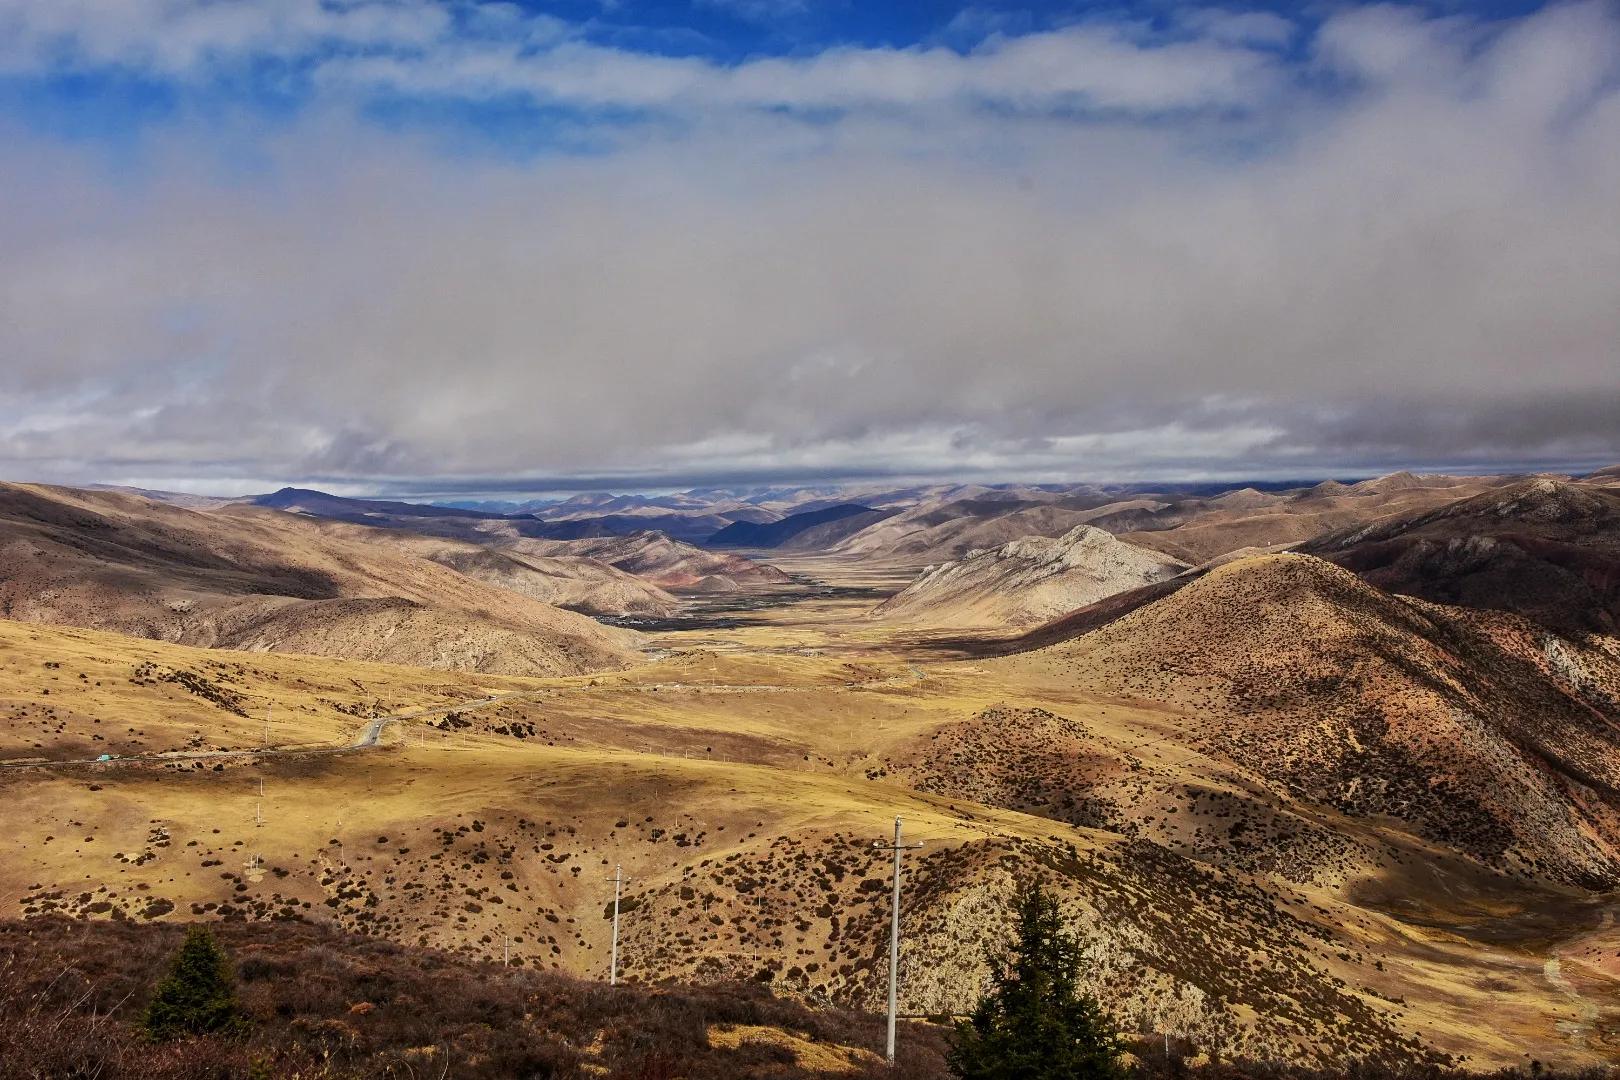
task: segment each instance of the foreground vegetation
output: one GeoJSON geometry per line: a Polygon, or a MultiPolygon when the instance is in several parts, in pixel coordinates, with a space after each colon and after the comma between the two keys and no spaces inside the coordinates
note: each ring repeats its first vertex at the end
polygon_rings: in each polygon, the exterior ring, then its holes
{"type": "Polygon", "coordinates": [[[490,1078],[607,1076],[643,1080],[825,1075],[944,1077],[945,1030],[933,1025],[907,1024],[901,1034],[902,1054],[893,1074],[882,1064],[883,1018],[865,1014],[807,1008],[750,985],[668,989],[604,984],[490,964],[295,922],[217,924],[214,933],[234,962],[237,1002],[246,1019],[242,1034],[156,1041],[146,1032],[153,989],[169,977],[186,932],[185,926],[47,918],[0,924],[0,1073],[6,1077],[182,1080],[261,1076],[314,1078],[427,1077],[490,1078]]]}
{"type": "MultiPolygon", "coordinates": [[[[197,937],[181,925],[46,918],[0,924],[0,1077],[120,1080],[221,1080],[241,1078],[584,1078],[654,1080],[830,1076],[933,1080],[949,1078],[953,1032],[944,1024],[904,1022],[895,1067],[883,1064],[883,1017],[864,1013],[808,1007],[749,984],[684,987],[608,986],[555,974],[502,967],[299,922],[214,924],[213,933],[232,962],[233,997],[225,1033],[191,1038],[153,1027],[154,1001],[175,993],[175,974],[196,961],[197,937]]],[[[1143,1076],[1195,1076],[1208,1080],[1412,1080],[1452,1075],[1436,1071],[1347,1066],[1341,1073],[1312,1072],[1275,1064],[1189,1060],[1190,1046],[1127,1043],[1121,1066],[1143,1076]]],[[[1499,1080],[1522,1076],[1555,1079],[1535,1065],[1529,1071],[1488,1073],[1499,1080]]],[[[1580,1080],[1612,1080],[1620,1072],[1591,1071],[1580,1080]]]]}

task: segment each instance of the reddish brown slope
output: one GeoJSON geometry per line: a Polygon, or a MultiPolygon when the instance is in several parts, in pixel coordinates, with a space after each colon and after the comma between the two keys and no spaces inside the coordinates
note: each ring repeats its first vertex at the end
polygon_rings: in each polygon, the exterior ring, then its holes
{"type": "Polygon", "coordinates": [[[1564,633],[1615,633],[1620,626],[1620,489],[1539,478],[1455,502],[1430,511],[1405,514],[1367,526],[1339,530],[1306,543],[1301,550],[1326,558],[1386,590],[1449,604],[1519,613],[1564,633]]]}
{"type": "Polygon", "coordinates": [[[995,662],[1118,696],[1164,702],[1181,717],[1173,742],[1260,774],[1274,788],[1339,814],[1392,824],[1426,842],[1440,844],[1506,873],[1599,887],[1620,884],[1620,652],[1611,641],[1572,643],[1513,616],[1455,610],[1388,595],[1343,570],[1309,556],[1277,555],[1236,561],[1079,639],[995,662]]]}

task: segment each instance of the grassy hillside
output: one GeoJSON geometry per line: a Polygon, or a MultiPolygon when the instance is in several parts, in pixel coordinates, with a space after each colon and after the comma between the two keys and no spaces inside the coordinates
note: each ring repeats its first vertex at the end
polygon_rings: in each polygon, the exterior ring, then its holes
{"type": "MultiPolygon", "coordinates": [[[[18,620],[103,629],[185,644],[255,651],[300,652],[458,670],[551,675],[614,667],[629,661],[639,644],[637,636],[532,598],[557,594],[550,575],[571,570],[566,564],[532,565],[508,558],[491,568],[484,548],[436,541],[423,558],[382,531],[254,507],[232,506],[204,512],[121,493],[0,483],[0,614],[18,620]],[[471,577],[443,563],[459,558],[482,563],[471,577]]],[[[593,577],[618,576],[611,568],[598,567],[593,577]]],[[[642,592],[642,582],[617,584],[642,592]]]]}
{"type": "Polygon", "coordinates": [[[0,696],[33,720],[15,756],[77,757],[112,716],[129,715],[119,753],[187,747],[201,730],[207,746],[253,748],[263,733],[258,706],[275,698],[289,728],[273,741],[321,743],[324,751],[0,771],[9,827],[0,841],[0,893],[14,915],[134,920],[315,921],[385,940],[489,958],[505,938],[523,966],[599,978],[605,970],[612,867],[626,868],[623,972],[637,982],[753,980],[806,1001],[872,1009],[883,999],[888,867],[868,846],[900,815],[925,848],[910,861],[903,1010],[962,1012],[982,984],[985,948],[1004,933],[1008,897],[1035,876],[1048,880],[1088,950],[1087,984],[1114,1002],[1124,1024],[1229,1055],[1314,1062],[1454,1060],[1473,1067],[1535,1057],[1573,1066],[1598,1060],[1616,1027],[1611,957],[1620,949],[1606,900],[1551,878],[1507,877],[1464,851],[1281,785],[1258,783],[1251,767],[1185,735],[1197,703],[1036,663],[932,663],[851,617],[866,602],[835,599],[766,613],[754,627],[663,635],[665,659],[620,672],[563,679],[508,679],[267,654],[228,672],[206,667],[236,656],[108,635],[8,624],[0,696]],[[138,665],[205,676],[241,696],[244,716],[189,688],[189,677],[132,677],[138,665]],[[376,748],[352,747],[372,713],[408,713],[435,710],[382,727],[376,748]],[[1249,848],[1209,826],[1242,818],[1261,840],[1249,848]],[[1341,859],[1342,844],[1378,852],[1382,862],[1341,859]],[[1482,1030],[1477,1011],[1488,996],[1496,1022],[1482,1030]]]}

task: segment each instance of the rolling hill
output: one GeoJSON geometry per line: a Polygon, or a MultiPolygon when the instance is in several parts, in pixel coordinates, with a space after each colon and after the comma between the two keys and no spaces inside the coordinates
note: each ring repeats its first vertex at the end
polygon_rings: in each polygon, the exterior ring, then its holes
{"type": "Polygon", "coordinates": [[[1185,564],[1147,549],[1134,547],[1101,530],[1081,524],[1055,540],[1032,535],[991,549],[972,552],[962,559],[926,569],[908,587],[872,610],[874,619],[944,627],[984,627],[1003,630],[1042,623],[1115,594],[1170,578],[1186,569],[1185,564]]]}
{"type": "Polygon", "coordinates": [[[526,549],[543,547],[544,542],[520,542],[509,544],[489,545],[422,534],[401,528],[372,529],[360,534],[340,527],[341,534],[371,546],[382,547],[442,564],[469,578],[521,594],[544,603],[595,616],[636,616],[666,617],[678,611],[679,600],[646,577],[631,573],[600,559],[572,553],[549,555],[526,549]]]}
{"type": "MultiPolygon", "coordinates": [[[[1620,658],[1609,644],[1563,640],[1513,615],[1467,611],[1389,595],[1336,566],[1311,556],[1284,554],[1235,561],[1084,636],[1035,652],[992,662],[1074,681],[1092,690],[1158,701],[1177,708],[1161,738],[1183,752],[1220,762],[1300,807],[1308,840],[1337,844],[1342,862],[1308,851],[1301,860],[1344,884],[1388,868],[1393,854],[1364,845],[1378,830],[1392,827],[1408,841],[1444,847],[1502,875],[1602,890],[1620,885],[1620,658]],[[1337,824],[1341,817],[1362,823],[1353,829],[1337,824]]],[[[1196,805],[1172,826],[1182,843],[1214,851],[1231,842],[1244,815],[1212,823],[1196,805]]],[[[1263,859],[1287,858],[1277,813],[1253,804],[1265,820],[1263,859]]]]}
{"type": "MultiPolygon", "coordinates": [[[[1496,836],[1464,801],[1451,833],[1438,833],[1432,809],[1475,788],[1421,793],[1360,728],[1377,788],[1358,796],[1303,787],[1304,762],[1266,758],[1268,714],[1200,712],[1197,674],[1168,670],[1198,633],[1187,625],[1144,664],[1165,686],[1151,699],[1122,640],[1119,670],[1064,652],[979,664],[926,664],[889,646],[851,653],[795,648],[826,615],[742,633],[730,651],[675,647],[658,663],[585,679],[519,679],[294,656],[232,654],[77,630],[0,621],[0,696],[20,740],[6,759],[119,754],[112,763],[0,770],[9,828],[0,839],[0,895],[22,916],[319,923],[392,941],[498,958],[503,940],[523,965],[600,977],[607,950],[604,877],[625,866],[621,970],[630,982],[752,980],[801,999],[871,1008],[882,1002],[887,938],[887,866],[868,846],[900,815],[923,848],[908,859],[903,1012],[961,1012],[982,984],[984,949],[1006,933],[1008,896],[1038,878],[1058,896],[1086,951],[1085,981],[1135,1030],[1169,1034],[1224,1057],[1332,1061],[1509,1063],[1523,1053],[1570,1066],[1599,1059],[1613,1001],[1602,980],[1618,945],[1603,901],[1579,883],[1608,872],[1597,843],[1568,838],[1565,803],[1529,798],[1541,815],[1508,831],[1548,835],[1477,855],[1469,846],[1496,836]],[[235,752],[211,758],[130,756],[218,749],[235,752]],[[275,702],[276,728],[263,749],[260,715],[275,702]],[[1476,1012],[1488,1001],[1497,1025],[1481,1032],[1476,1012]],[[1544,978],[1547,960],[1559,959],[1564,985],[1544,978]],[[355,744],[375,724],[378,746],[355,744]]],[[[1276,685],[1312,675],[1280,658],[1260,674],[1276,685]]],[[[1313,754],[1344,741],[1334,730],[1302,745],[1313,754]]],[[[1316,662],[1303,643],[1291,663],[1316,662]]]]}
{"type": "Polygon", "coordinates": [[[1094,518],[1092,523],[1136,544],[1153,548],[1195,565],[1244,548],[1280,548],[1303,542],[1329,530],[1361,526],[1394,515],[1428,510],[1509,482],[1508,478],[1432,476],[1401,473],[1353,484],[1325,481],[1314,486],[1280,492],[1234,491],[1211,497],[1170,498],[1157,508],[1127,509],[1094,518]]]}
{"type": "Polygon", "coordinates": [[[645,531],[569,541],[518,539],[503,542],[502,549],[548,557],[589,557],[675,593],[710,594],[781,585],[789,582],[789,576],[775,566],[728,553],[707,551],[657,532],[645,531]]]}
{"type": "MultiPolygon", "coordinates": [[[[684,508],[695,500],[671,498],[650,500],[619,496],[578,496],[554,509],[563,516],[552,522],[530,516],[471,512],[458,508],[336,497],[320,492],[289,488],[266,497],[284,509],[309,518],[367,525],[403,534],[391,540],[375,532],[364,537],[368,542],[409,549],[474,576],[552,603],[596,614],[667,615],[672,601],[662,590],[696,593],[728,592],[783,583],[788,577],[774,567],[738,556],[709,552],[652,528],[666,510],[684,508]],[[650,509],[649,514],[617,518],[609,524],[595,514],[599,509],[650,509]],[[486,549],[482,556],[464,545],[427,543],[423,538],[438,538],[486,549]],[[647,588],[639,589],[619,575],[642,579],[647,588]]],[[[695,532],[704,537],[726,521],[717,520],[695,532]]]]}
{"type": "Polygon", "coordinates": [[[1497,489],[1432,510],[1405,514],[1365,526],[1342,529],[1308,541],[1301,549],[1348,568],[1383,589],[1448,604],[1516,612],[1562,632],[1615,634],[1620,626],[1620,491],[1598,485],[1536,479],[1497,489]]]}
{"type": "MultiPolygon", "coordinates": [[[[300,652],[465,670],[562,674],[622,665],[634,657],[637,637],[534,600],[511,588],[492,586],[435,562],[369,542],[375,531],[254,507],[231,507],[204,513],[124,494],[21,485],[0,485],[0,612],[7,618],[81,626],[210,647],[300,652]]],[[[517,580],[540,572],[513,565],[509,577],[517,580]]]]}
{"type": "Polygon", "coordinates": [[[962,489],[900,507],[898,512],[835,541],[830,551],[855,557],[921,564],[960,559],[972,550],[996,547],[1024,536],[1056,537],[1086,523],[1194,566],[1247,547],[1281,547],[1307,540],[1326,530],[1364,524],[1404,512],[1425,510],[1508,482],[1505,478],[1396,474],[1350,484],[1333,481],[1287,489],[1223,488],[1206,485],[1170,485],[1163,488],[1073,485],[1056,488],[962,489]]]}
{"type": "Polygon", "coordinates": [[[332,495],[318,490],[287,487],[274,492],[239,501],[252,505],[327,518],[365,523],[377,521],[385,522],[392,517],[422,518],[449,518],[500,519],[504,515],[476,510],[445,507],[429,504],[353,498],[332,495]]]}
{"type": "MultiPolygon", "coordinates": [[[[923,503],[870,526],[838,543],[834,550],[843,554],[921,564],[957,560],[973,551],[997,547],[1027,536],[1057,537],[1088,522],[1113,506],[1106,499],[1081,497],[1069,504],[1051,497],[1037,501],[1020,498],[975,498],[923,503]]],[[[1136,500],[1127,505],[1160,505],[1136,500]]]]}

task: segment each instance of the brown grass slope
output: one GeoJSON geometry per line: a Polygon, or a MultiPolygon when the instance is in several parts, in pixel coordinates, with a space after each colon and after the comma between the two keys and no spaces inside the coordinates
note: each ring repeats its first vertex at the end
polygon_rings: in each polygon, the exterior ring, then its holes
{"type": "Polygon", "coordinates": [[[637,637],[458,573],[444,565],[365,542],[372,530],[311,521],[278,511],[238,506],[206,514],[125,494],[0,484],[0,613],[9,618],[88,627],[200,646],[296,652],[510,674],[563,674],[621,665],[633,655],[637,637]]]}
{"type": "Polygon", "coordinates": [[[467,577],[530,597],[543,603],[593,615],[668,617],[679,609],[680,601],[660,586],[596,558],[579,555],[542,555],[522,550],[519,546],[489,546],[467,541],[443,538],[397,528],[371,529],[360,536],[366,542],[445,565],[467,577]]]}
{"type": "Polygon", "coordinates": [[[1167,492],[1105,493],[1093,490],[954,493],[922,501],[838,541],[830,550],[843,554],[921,564],[961,558],[971,550],[994,547],[1026,535],[1055,537],[1086,523],[1194,565],[1246,547],[1275,547],[1298,543],[1329,529],[1364,524],[1395,514],[1424,510],[1507,483],[1507,478],[1397,473],[1352,484],[1327,481],[1307,488],[1273,491],[1240,488],[1212,495],[1167,492]]]}
{"type": "Polygon", "coordinates": [[[0,902],[15,914],[127,920],[319,921],[385,939],[498,958],[505,934],[522,963],[600,977],[606,964],[611,868],[627,871],[622,970],[635,981],[752,979],[815,1002],[880,1006],[887,966],[887,862],[869,844],[902,814],[908,837],[928,843],[908,861],[903,1011],[962,1011],[985,979],[984,947],[1005,936],[1011,893],[1037,876],[1051,884],[1086,949],[1085,979],[1132,1029],[1164,1031],[1226,1054],[1331,1064],[1366,1058],[1431,1061],[1425,1046],[1502,1063],[1526,1054],[1573,1065],[1594,1060],[1620,1028],[1603,972],[1619,946],[1604,905],[1573,887],[1509,877],[1391,824],[1324,808],[1214,753],[1189,750],[1184,732],[1216,727],[1181,699],[1134,701],[1106,680],[1089,693],[1072,672],[1010,663],[912,665],[913,656],[780,647],[815,637],[811,621],[735,633],[735,651],[672,648],[659,662],[589,679],[521,680],[300,657],[213,652],[80,630],[0,623],[0,685],[21,757],[83,757],[86,744],[122,754],[195,744],[257,747],[267,703],[302,744],[350,745],[365,716],[426,705],[437,711],[388,727],[376,748],[0,771],[8,827],[0,837],[0,902]],[[1332,863],[1391,859],[1375,882],[1423,916],[1346,897],[1332,863]],[[1110,787],[1071,809],[1054,785],[1066,778],[1110,787]],[[1458,901],[1457,881],[1495,889],[1481,903],[1458,901]],[[924,771],[979,785],[962,791],[925,785],[924,771]],[[1492,928],[1530,912],[1542,922],[1509,934],[1492,928]],[[1219,841],[1213,830],[1242,820],[1248,831],[1219,841]],[[1548,958],[1561,960],[1563,985],[1544,978],[1548,958]],[[456,701],[518,691],[477,708],[456,701]],[[1477,1013],[1488,1000],[1494,1025],[1483,1031],[1477,1013]]]}
{"type": "Polygon", "coordinates": [[[1620,885],[1620,644],[1609,638],[1574,643],[1514,616],[1462,611],[1385,594],[1343,570],[1309,556],[1277,554],[1234,562],[1081,638],[996,664],[1020,665],[1115,693],[1171,703],[1182,709],[1181,725],[1166,736],[1177,746],[1243,767],[1272,789],[1349,817],[1391,823],[1414,838],[1451,849],[1505,874],[1591,888],[1620,885]]]}
{"type": "Polygon", "coordinates": [[[1393,515],[1425,511],[1509,482],[1501,477],[1418,476],[1402,473],[1350,485],[1327,482],[1312,487],[1281,493],[1230,493],[1212,498],[1173,499],[1156,508],[1128,509],[1095,518],[1092,523],[1136,544],[1156,549],[1195,566],[1241,548],[1285,546],[1307,540],[1329,530],[1362,526],[1393,515]]]}
{"type": "MultiPolygon", "coordinates": [[[[887,865],[869,844],[896,812],[927,846],[908,865],[905,1012],[966,1012],[984,981],[986,947],[1006,939],[1009,900],[1020,885],[1042,877],[1060,897],[1088,952],[1084,978],[1130,1026],[1173,1031],[1236,1054],[1314,1061],[1428,1059],[1416,1031],[1445,1010],[1409,1009],[1392,999],[1425,983],[1390,943],[1355,926],[1360,914],[1331,898],[1216,869],[1159,845],[841,777],[780,768],[551,746],[539,713],[534,736],[450,743],[453,733],[418,732],[410,749],[195,769],[180,763],[63,777],[0,775],[16,827],[0,844],[0,881],[22,914],[139,920],[317,921],[388,940],[444,947],[472,957],[498,957],[505,934],[522,964],[601,977],[607,961],[612,867],[622,864],[631,880],[622,904],[621,974],[631,982],[753,980],[809,1001],[880,1008],[886,984],[887,865]],[[258,777],[265,778],[264,828],[254,827],[258,777]]],[[[1538,981],[1516,976],[1503,1003],[1517,1017],[1534,1016],[1538,981]]]]}
{"type": "Polygon", "coordinates": [[[1301,550],[1326,558],[1389,591],[1449,604],[1519,613],[1567,634],[1590,632],[1614,635],[1620,627],[1620,489],[1538,478],[1434,508],[1363,526],[1338,530],[1306,543],[1301,550]]]}
{"type": "Polygon", "coordinates": [[[872,509],[864,512],[830,521],[799,531],[779,546],[780,550],[792,552],[818,552],[835,548],[846,540],[895,515],[897,511],[890,509],[872,509]]]}
{"type": "Polygon", "coordinates": [[[641,531],[628,534],[560,541],[528,539],[510,541],[511,548],[519,553],[552,556],[581,556],[596,559],[672,592],[697,594],[739,591],[748,588],[784,584],[790,579],[779,568],[738,555],[705,550],[655,531],[641,531]]]}
{"type": "MultiPolygon", "coordinates": [[[[682,592],[725,592],[788,580],[777,568],[737,556],[707,551],[657,530],[666,515],[655,507],[650,512],[640,497],[579,497],[556,509],[560,520],[504,515],[416,504],[342,498],[313,491],[287,489],[247,503],[272,506],[314,519],[372,526],[414,536],[436,537],[496,549],[548,576],[573,575],[569,564],[550,560],[591,559],[645,581],[653,588],[682,592]],[[615,515],[611,529],[601,523],[609,519],[590,516],[598,508],[622,503],[661,516],[615,515]],[[569,506],[586,516],[571,517],[569,506]],[[549,560],[545,566],[535,566],[535,560],[549,560]]],[[[536,598],[602,614],[654,614],[667,599],[645,594],[634,600],[622,583],[601,583],[593,590],[587,581],[576,586],[537,586],[536,598]],[[559,594],[559,600],[546,599],[547,588],[559,594]]],[[[705,537],[734,518],[711,515],[682,519],[690,533],[705,537]]],[[[514,569],[498,560],[479,560],[463,552],[454,557],[463,564],[482,568],[484,576],[507,577],[514,569]]],[[[744,514],[744,519],[772,519],[775,515],[762,511],[744,514]]],[[[600,571],[575,565],[591,578],[601,579],[600,571]]],[[[416,541],[401,539],[398,543],[408,546],[416,541]]]]}
{"type": "MultiPolygon", "coordinates": [[[[1062,499],[1055,495],[1040,499],[958,498],[928,501],[876,522],[836,543],[832,550],[844,554],[909,562],[918,565],[962,558],[971,551],[995,547],[1028,536],[1057,537],[1105,512],[1097,508],[1109,501],[1103,496],[1074,496],[1062,499]]],[[[1129,505],[1162,505],[1133,501],[1129,505]]]]}
{"type": "Polygon", "coordinates": [[[980,626],[1006,630],[1039,624],[1121,592],[1162,581],[1186,569],[1185,564],[1154,551],[1128,544],[1099,529],[1081,525],[1056,538],[1028,536],[988,550],[975,551],[958,560],[925,569],[909,586],[873,609],[874,618],[939,626],[980,626]]]}

